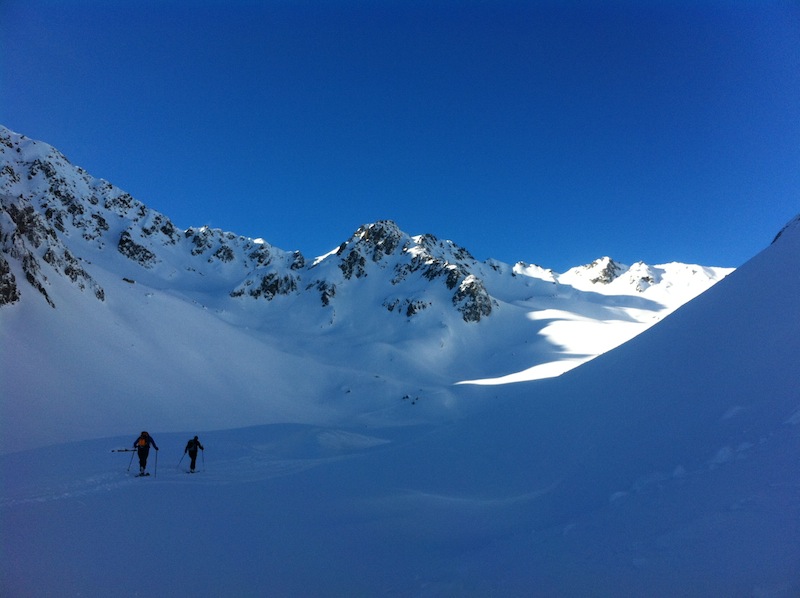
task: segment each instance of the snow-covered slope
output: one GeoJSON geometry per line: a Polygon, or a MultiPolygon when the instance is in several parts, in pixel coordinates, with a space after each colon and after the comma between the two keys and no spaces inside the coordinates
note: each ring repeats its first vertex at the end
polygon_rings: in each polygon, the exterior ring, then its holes
{"type": "MultiPolygon", "coordinates": [[[[799,322],[800,218],[790,223],[766,250],[692,301],[641,333],[672,308],[667,297],[687,292],[685,275],[712,276],[698,266],[615,267],[609,259],[559,275],[534,266],[475,262],[446,242],[406,235],[387,222],[364,227],[328,257],[300,263],[296,254],[269,248],[270,265],[233,266],[246,258],[220,263],[205,251],[191,257],[195,241],[151,244],[135,229],[129,237],[161,259],[148,267],[130,257],[149,255],[122,241],[134,218],[102,216],[119,231],[114,243],[62,223],[35,198],[41,174],[15,181],[2,163],[0,358],[3,452],[0,461],[0,586],[3,595],[194,596],[797,596],[800,592],[800,468],[799,322]],[[503,376],[587,350],[578,325],[594,332],[628,322],[641,335],[560,376],[501,385],[503,376]],[[161,450],[150,454],[148,479],[127,476],[131,455],[110,450],[130,446],[141,428],[151,431],[161,450]],[[335,302],[319,286],[253,296],[273,266],[276,279],[336,283],[335,302]],[[467,320],[456,295],[471,275],[474,289],[484,289],[489,313],[467,320]],[[198,474],[186,475],[183,446],[196,433],[205,446],[198,474]],[[394,299],[425,302],[426,308],[398,313],[394,299]],[[7,453],[46,442],[65,442],[50,447],[7,453]],[[439,251],[449,256],[426,276],[439,251]],[[427,246],[432,258],[413,261],[427,246]]],[[[244,247],[254,242],[233,237],[226,246],[244,247]]]]}
{"type": "Polygon", "coordinates": [[[787,226],[775,243],[710,290],[631,341],[558,378],[502,386],[458,385],[458,402],[483,401],[478,412],[434,425],[274,425],[227,431],[188,429],[179,434],[151,428],[161,450],[149,457],[150,478],[126,476],[130,455],[109,450],[130,445],[140,429],[133,427],[128,435],[0,456],[1,587],[7,595],[193,596],[674,596],[787,597],[800,595],[800,468],[800,399],[796,382],[800,351],[800,329],[796,315],[800,284],[800,222],[787,226]],[[197,475],[186,475],[182,451],[187,439],[198,432],[205,448],[197,475]]]}
{"type": "Polygon", "coordinates": [[[343,421],[435,421],[453,418],[466,406],[454,400],[454,383],[495,384],[555,376],[628,340],[728,274],[732,270],[679,264],[623,266],[607,258],[563,274],[521,263],[478,262],[463,248],[430,235],[409,236],[390,220],[364,225],[327,255],[312,260],[264,242],[205,227],[180,230],[165,216],[150,209],[111,183],[92,177],[52,147],[0,128],[0,374],[4,390],[0,430],[5,440],[0,452],[127,431],[131,425],[175,430],[190,427],[232,427],[279,422],[312,423],[339,416],[343,421]]]}

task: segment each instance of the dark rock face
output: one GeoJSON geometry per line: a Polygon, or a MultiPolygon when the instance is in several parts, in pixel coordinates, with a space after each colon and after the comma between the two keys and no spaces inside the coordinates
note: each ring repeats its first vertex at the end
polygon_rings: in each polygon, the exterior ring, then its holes
{"type": "MultiPolygon", "coordinates": [[[[21,299],[22,292],[11,269],[10,259],[18,263],[27,282],[42,295],[49,305],[56,307],[47,290],[48,280],[43,264],[49,266],[52,271],[66,277],[81,290],[90,289],[98,300],[104,300],[104,292],[83,267],[80,262],[62,243],[56,228],[23,197],[11,198],[4,194],[0,208],[2,216],[0,222],[0,246],[2,262],[0,266],[0,305],[13,303],[21,299]],[[2,257],[5,253],[9,258],[2,257]]],[[[59,216],[54,216],[54,223],[60,222],[59,216]]]]}
{"type": "Polygon", "coordinates": [[[453,305],[462,313],[463,319],[467,322],[478,322],[483,317],[489,316],[492,312],[493,301],[484,287],[483,283],[474,276],[469,276],[463,280],[453,298],[453,305]]]}
{"type": "Polygon", "coordinates": [[[316,289],[320,294],[320,299],[323,306],[328,306],[336,295],[336,285],[326,281],[317,281],[316,283],[308,286],[307,289],[316,289]]]}
{"type": "Polygon", "coordinates": [[[242,297],[245,293],[254,298],[263,298],[270,300],[279,295],[287,295],[297,290],[297,281],[294,277],[287,275],[282,276],[276,273],[272,272],[261,277],[260,282],[256,285],[249,281],[244,285],[231,293],[231,297],[242,297]]]}
{"type": "Polygon", "coordinates": [[[595,268],[599,268],[599,271],[594,278],[591,279],[591,283],[608,284],[617,278],[625,270],[610,258],[603,258],[605,259],[593,261],[587,268],[591,269],[595,268]]]}
{"type": "Polygon", "coordinates": [[[8,263],[0,253],[0,306],[17,302],[20,298],[20,294],[16,284],[16,279],[11,271],[8,263]]]}
{"type": "Polygon", "coordinates": [[[12,303],[20,300],[24,294],[13,271],[15,263],[30,286],[39,292],[48,304],[56,307],[48,291],[49,282],[48,275],[63,275],[80,290],[88,290],[99,300],[104,300],[105,292],[94,280],[82,263],[65,245],[64,238],[74,231],[81,231],[83,240],[94,242],[109,226],[100,213],[88,218],[86,206],[98,201],[95,196],[82,197],[69,177],[77,170],[60,154],[45,144],[38,144],[0,128],[0,249],[0,305],[12,303]]]}
{"type": "Polygon", "coordinates": [[[359,278],[365,277],[367,275],[366,268],[366,258],[356,250],[352,248],[341,261],[339,266],[346,280],[350,280],[352,277],[359,278]]]}
{"type": "Polygon", "coordinates": [[[151,251],[142,245],[138,244],[132,239],[131,235],[128,231],[124,231],[121,235],[117,246],[119,253],[145,268],[152,268],[156,262],[156,255],[151,251]]]}

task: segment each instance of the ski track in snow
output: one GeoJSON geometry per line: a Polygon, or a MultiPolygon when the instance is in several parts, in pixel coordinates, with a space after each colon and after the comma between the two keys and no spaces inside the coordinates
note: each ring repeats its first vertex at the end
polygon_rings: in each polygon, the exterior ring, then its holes
{"type": "MultiPolygon", "coordinates": [[[[147,472],[151,475],[142,478],[138,476],[138,457],[129,451],[112,454],[112,458],[120,461],[119,466],[99,472],[72,474],[69,464],[57,468],[58,458],[47,473],[28,480],[24,477],[13,484],[7,484],[0,498],[0,507],[72,499],[149,483],[188,485],[222,485],[254,482],[292,475],[327,464],[347,459],[374,448],[392,444],[391,440],[340,429],[322,429],[311,428],[301,434],[299,449],[297,434],[289,434],[272,442],[252,444],[236,442],[234,433],[220,448],[221,453],[201,451],[198,455],[195,474],[188,473],[190,461],[187,454],[175,465],[165,463],[164,455],[157,463],[155,450],[149,453],[147,472]],[[318,453],[314,456],[278,457],[274,453],[318,453]],[[130,461],[130,469],[124,464],[130,461]]],[[[102,449],[97,441],[90,441],[91,452],[82,447],[80,462],[91,463],[102,449]]],[[[59,452],[69,452],[68,448],[59,452]]]]}

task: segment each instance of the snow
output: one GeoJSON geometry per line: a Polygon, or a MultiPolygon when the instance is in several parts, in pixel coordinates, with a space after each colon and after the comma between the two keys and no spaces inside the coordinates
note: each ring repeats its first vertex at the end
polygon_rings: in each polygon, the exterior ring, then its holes
{"type": "MultiPolygon", "coordinates": [[[[31,141],[0,127],[4,178],[0,179],[2,206],[24,196],[41,213],[61,210],[58,239],[105,293],[103,302],[83,292],[41,258],[47,246],[35,247],[55,311],[27,283],[17,257],[7,260],[23,292],[22,301],[0,308],[0,377],[11,400],[3,406],[0,431],[5,440],[0,453],[127,432],[132,421],[145,417],[165,430],[228,428],[271,423],[389,422],[395,424],[448,421],[478,407],[484,399],[466,402],[457,399],[462,381],[488,385],[556,376],[632,338],[729,274],[731,269],[681,265],[638,266],[606,285],[590,283],[593,268],[578,267],[563,275],[535,266],[473,261],[466,251],[430,235],[407,236],[394,223],[382,222],[360,228],[349,241],[305,268],[296,266],[295,255],[255,240],[203,226],[183,231],[118,188],[79,169],[46,143],[31,141]],[[402,277],[414,257],[450,272],[463,267],[459,288],[485,285],[494,313],[478,323],[466,323],[453,306],[452,291],[420,274],[402,277]],[[338,248],[357,249],[356,242],[375,238],[364,276],[345,280],[338,248]],[[260,286],[264,273],[295,276],[298,292],[266,299],[248,296],[247,291],[260,286]],[[122,233],[152,255],[140,263],[116,250],[122,233]],[[322,307],[317,286],[321,280],[336,290],[331,305],[322,307]],[[636,288],[643,267],[654,281],[645,288],[636,288]],[[397,238],[404,244],[403,255],[386,253],[397,238]],[[233,258],[228,261],[213,257],[223,248],[233,258]],[[426,307],[410,318],[408,307],[426,307]]],[[[4,230],[16,228],[9,212],[1,211],[4,230]]],[[[3,256],[18,251],[0,234],[3,256]]],[[[610,257],[597,262],[610,267],[610,257]]]]}
{"type": "Polygon", "coordinates": [[[524,370],[495,378],[490,378],[460,381],[455,384],[498,385],[549,378],[558,376],[591,359],[593,357],[575,358],[564,357],[556,361],[546,363],[533,366],[524,370]]]}
{"type": "Polygon", "coordinates": [[[800,355],[797,304],[800,288],[800,227],[790,224],[771,247],[688,303],[680,305],[695,265],[648,266],[654,283],[640,289],[642,266],[600,287],[587,282],[596,270],[579,268],[561,275],[533,266],[487,263],[484,279],[499,307],[491,317],[468,326],[428,310],[411,319],[379,319],[358,301],[382,287],[376,275],[356,290],[343,290],[338,312],[310,319],[302,298],[276,298],[267,311],[260,303],[237,303],[217,298],[229,265],[205,266],[198,278],[162,252],[159,271],[121,270],[115,253],[96,249],[91,274],[108,293],[102,303],[53,276],[48,288],[57,310],[36,296],[0,309],[0,375],[2,379],[0,479],[0,592],[4,595],[159,596],[795,596],[800,594],[800,399],[795,378],[800,355]],[[136,478],[127,470],[133,454],[110,452],[130,445],[143,428],[151,432],[161,450],[149,455],[150,478],[136,478]],[[196,433],[205,447],[197,474],[187,475],[183,447],[196,433]],[[514,271],[516,279],[488,273],[514,271]]]}
{"type": "Polygon", "coordinates": [[[490,398],[475,412],[445,423],[412,425],[277,424],[221,431],[190,429],[180,433],[151,430],[162,451],[150,455],[150,478],[127,476],[129,453],[111,453],[111,449],[130,446],[141,425],[130,423],[131,434],[3,455],[0,460],[3,563],[2,586],[6,595],[187,595],[610,596],[794,596],[799,592],[800,438],[795,371],[800,349],[795,313],[800,235],[788,235],[700,297],[633,340],[560,377],[499,387],[462,386],[459,402],[490,398]],[[205,447],[195,476],[178,469],[185,442],[197,432],[205,447]]]}

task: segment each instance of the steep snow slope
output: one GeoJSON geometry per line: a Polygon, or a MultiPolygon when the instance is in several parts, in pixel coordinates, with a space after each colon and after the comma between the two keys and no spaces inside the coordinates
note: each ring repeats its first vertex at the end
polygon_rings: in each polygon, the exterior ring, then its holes
{"type": "Polygon", "coordinates": [[[206,447],[201,472],[191,477],[176,468],[186,439],[199,430],[174,435],[151,429],[161,448],[157,476],[136,480],[125,475],[129,455],[107,451],[131,443],[136,434],[0,456],[2,547],[0,583],[9,595],[189,595],[608,596],[796,596],[800,591],[800,469],[800,404],[795,365],[800,362],[800,337],[796,315],[800,281],[800,219],[785,229],[775,243],[719,284],[633,340],[558,378],[503,386],[460,385],[456,390],[459,402],[484,401],[480,412],[438,425],[394,427],[325,425],[277,425],[220,432],[199,432],[206,447]]]}

